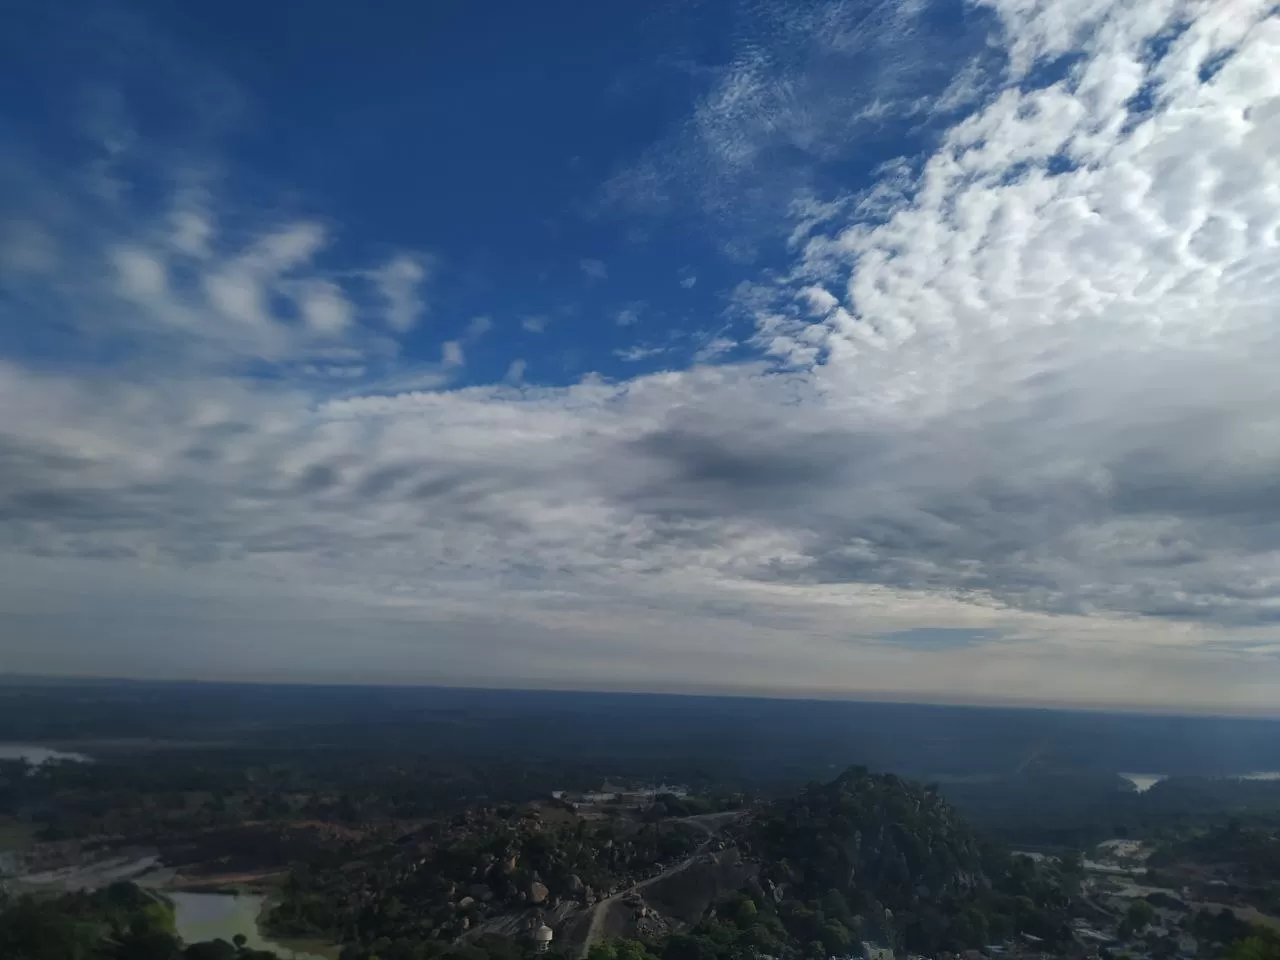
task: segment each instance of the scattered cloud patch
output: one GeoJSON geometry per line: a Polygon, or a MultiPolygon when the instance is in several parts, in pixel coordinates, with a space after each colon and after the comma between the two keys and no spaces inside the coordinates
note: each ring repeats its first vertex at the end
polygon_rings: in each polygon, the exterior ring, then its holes
{"type": "Polygon", "coordinates": [[[733,350],[739,346],[738,342],[726,337],[714,337],[699,347],[695,353],[694,358],[696,362],[705,363],[717,360],[727,353],[733,350]]]}
{"type": "MultiPolygon", "coordinates": [[[[63,362],[0,359],[0,610],[43,628],[16,635],[21,669],[128,661],[150,671],[176,631],[208,642],[178,651],[191,673],[207,675],[230,656],[264,670],[317,662],[330,677],[459,678],[469,668],[501,681],[662,684],[967,698],[1019,695],[1042,700],[1271,708],[1280,696],[1280,518],[1276,303],[1280,298],[1280,29],[1268,6],[1099,5],[1089,0],[984,3],[1006,70],[938,83],[956,116],[942,120],[914,95],[938,49],[911,7],[762,13],[768,41],[714,70],[687,123],[637,165],[655,191],[724,211],[766,185],[769,241],[788,258],[738,287],[725,328],[618,350],[624,363],[693,351],[691,364],[626,376],[614,368],[557,386],[526,385],[526,359],[511,359],[502,382],[459,385],[476,324],[425,359],[408,354],[427,309],[431,260],[406,251],[374,267],[349,261],[329,220],[302,216],[264,223],[212,192],[196,201],[178,191],[160,213],[83,201],[33,221],[45,251],[24,261],[6,238],[0,284],[24,324],[65,338],[63,362]],[[838,164],[861,132],[877,130],[898,110],[948,125],[921,156],[879,165],[875,185],[795,189],[782,168],[838,164]]],[[[128,198],[127,165],[113,164],[111,178],[128,198]]]]}
{"type": "Polygon", "coordinates": [[[464,365],[465,361],[463,348],[461,342],[456,340],[451,340],[442,343],[441,362],[447,367],[459,367],[464,365]]]}
{"type": "Polygon", "coordinates": [[[477,340],[492,330],[493,326],[492,319],[486,315],[480,315],[472,318],[468,323],[466,329],[466,338],[469,340],[477,340]]]}
{"type": "Polygon", "coordinates": [[[659,346],[652,346],[635,345],[615,351],[615,356],[626,362],[638,362],[668,353],[670,348],[659,346]]]}
{"type": "Polygon", "coordinates": [[[348,301],[339,287],[331,281],[318,280],[303,285],[298,296],[299,307],[306,322],[312,331],[321,336],[334,337],[344,334],[354,321],[355,311],[353,305],[348,301]]]}
{"type": "Polygon", "coordinates": [[[608,276],[608,270],[606,265],[602,260],[588,258],[580,260],[579,265],[582,272],[588,279],[595,280],[605,280],[608,276]]]}
{"type": "Polygon", "coordinates": [[[726,62],[699,66],[705,87],[685,118],[637,160],[618,169],[603,188],[603,208],[650,215],[672,215],[700,209],[729,237],[723,244],[727,257],[743,264],[755,260],[757,240],[773,232],[795,198],[869,146],[898,140],[931,116],[930,98],[940,86],[952,85],[944,99],[955,107],[974,102],[983,86],[980,70],[999,58],[983,54],[982,30],[960,37],[940,27],[954,14],[938,2],[900,3],[886,1],[869,4],[822,3],[798,9],[791,5],[765,3],[739,8],[726,62]]]}
{"type": "Polygon", "coordinates": [[[320,377],[347,380],[362,378],[368,370],[365,366],[357,364],[345,365],[341,364],[306,364],[302,369],[305,374],[312,377],[320,377]]]}
{"type": "Polygon", "coordinates": [[[615,324],[620,327],[626,327],[634,325],[639,322],[645,305],[641,303],[632,303],[617,312],[614,318],[615,324]]]}
{"type": "Polygon", "coordinates": [[[414,328],[426,310],[426,303],[422,294],[422,285],[428,280],[431,261],[427,258],[401,253],[379,268],[370,272],[369,277],[385,304],[384,318],[388,327],[395,332],[404,333],[414,328]]]}

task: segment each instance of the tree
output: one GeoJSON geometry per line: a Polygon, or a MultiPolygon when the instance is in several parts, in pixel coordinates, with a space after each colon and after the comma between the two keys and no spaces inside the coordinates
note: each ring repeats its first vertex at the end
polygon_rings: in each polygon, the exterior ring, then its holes
{"type": "Polygon", "coordinates": [[[716,960],[716,952],[712,943],[703,937],[693,936],[685,934],[678,934],[669,937],[663,951],[662,960],[716,960]]]}
{"type": "Polygon", "coordinates": [[[831,889],[821,898],[821,906],[825,916],[847,923],[853,917],[847,901],[841,892],[835,889],[831,889]]]}
{"type": "Polygon", "coordinates": [[[645,948],[644,944],[639,941],[631,939],[619,939],[614,942],[614,949],[617,960],[652,960],[645,948]]]}
{"type": "Polygon", "coordinates": [[[132,934],[122,942],[116,954],[117,960],[174,960],[178,955],[181,943],[176,936],[163,931],[147,931],[140,934],[132,934]]]}
{"type": "Polygon", "coordinates": [[[1235,942],[1229,949],[1227,954],[1228,960],[1280,960],[1280,937],[1274,934],[1259,932],[1259,934],[1235,942]]]}
{"type": "Polygon", "coordinates": [[[1134,899],[1127,910],[1125,918],[1128,923],[1135,931],[1140,932],[1152,923],[1156,918],[1155,910],[1149,902],[1144,899],[1134,899]]]}
{"type": "Polygon", "coordinates": [[[830,954],[842,954],[846,952],[852,943],[852,939],[847,928],[837,920],[830,920],[823,924],[821,940],[825,949],[830,954]]]}
{"type": "Polygon", "coordinates": [[[236,960],[237,952],[236,948],[226,941],[221,939],[210,941],[204,941],[192,944],[186,948],[183,954],[183,960],[236,960]]]}

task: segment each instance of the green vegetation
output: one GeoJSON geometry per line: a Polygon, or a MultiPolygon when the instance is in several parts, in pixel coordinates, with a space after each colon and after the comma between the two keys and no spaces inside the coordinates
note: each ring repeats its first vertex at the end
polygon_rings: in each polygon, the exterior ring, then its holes
{"type": "Polygon", "coordinates": [[[657,960],[656,956],[650,952],[643,942],[631,939],[618,938],[604,941],[592,945],[587,955],[587,960],[657,960]]]}
{"type": "Polygon", "coordinates": [[[282,898],[267,918],[267,929],[275,935],[366,942],[385,936],[394,939],[452,939],[495,914],[535,906],[551,907],[567,898],[585,902],[646,877],[666,864],[691,854],[703,834],[685,824],[637,822],[623,817],[586,820],[535,807],[474,811],[404,836],[354,857],[294,865],[282,890],[282,898]]]}
{"type": "MultiPolygon", "coordinates": [[[[866,938],[915,952],[965,949],[1029,933],[1052,947],[1068,942],[1064,870],[1010,855],[981,839],[937,793],[892,776],[877,776],[855,767],[828,785],[812,785],[797,797],[759,806],[726,840],[737,845],[759,878],[722,898],[689,932],[662,937],[641,948],[618,943],[597,948],[596,959],[644,960],[637,950],[670,960],[707,960],[765,953],[789,959],[847,953],[866,938]]],[[[378,956],[436,957],[443,946],[488,918],[533,907],[552,908],[564,899],[582,903],[623,888],[694,851],[703,835],[678,821],[638,822],[623,818],[547,823],[535,808],[505,812],[485,811],[460,816],[435,833],[415,835],[372,856],[319,868],[295,866],[267,927],[276,936],[320,936],[364,946],[378,956]]]]}
{"type": "MultiPolygon", "coordinates": [[[[483,936],[471,943],[453,944],[447,941],[421,940],[402,938],[381,937],[367,944],[351,944],[343,949],[339,960],[532,960],[535,956],[527,941],[500,936],[483,936]]],[[[536,956],[542,960],[570,960],[566,954],[556,952],[536,956]]]]}
{"type": "Polygon", "coordinates": [[[1147,862],[1169,885],[1203,891],[1217,887],[1216,893],[1272,914],[1280,914],[1280,826],[1247,824],[1238,817],[1232,817],[1226,824],[1203,830],[1193,830],[1164,842],[1147,862]]]}
{"type": "Polygon", "coordinates": [[[1260,931],[1232,944],[1227,954],[1227,960],[1280,960],[1280,936],[1268,931],[1260,931]]]}
{"type": "Polygon", "coordinates": [[[1140,794],[1116,775],[1059,771],[1034,767],[1015,776],[945,784],[943,792],[975,825],[1009,843],[1025,848],[1054,849],[1086,849],[1109,838],[1153,838],[1184,834],[1190,828],[1209,829],[1219,827],[1232,817],[1260,827],[1280,828],[1280,781],[1259,781],[1222,778],[1174,777],[1161,781],[1140,794]]]}
{"type": "Polygon", "coordinates": [[[797,798],[779,803],[745,827],[740,841],[745,852],[760,859],[762,890],[766,895],[755,905],[777,917],[778,924],[752,923],[747,936],[781,943],[797,953],[813,953],[819,943],[828,954],[846,952],[851,943],[867,938],[913,952],[965,949],[1026,932],[1052,945],[1066,942],[1066,899],[1059,871],[1010,855],[982,840],[938,793],[889,775],[877,776],[854,767],[833,782],[809,787],[797,798]]]}
{"type": "MultiPolygon", "coordinates": [[[[853,767],[834,780],[768,801],[743,795],[748,784],[696,779],[697,796],[661,795],[645,808],[606,804],[582,811],[549,799],[551,789],[588,790],[606,779],[589,764],[493,763],[370,751],[233,747],[116,756],[90,765],[0,763],[0,833],[25,869],[51,869],[115,851],[153,848],[185,875],[219,883],[250,883],[271,895],[263,926],[272,937],[341,943],[343,960],[526,960],[532,947],[523,932],[538,914],[557,926],[557,949],[573,952],[563,936],[593,903],[726,845],[735,857],[730,868],[682,871],[637,895],[627,930],[642,933],[593,945],[590,960],[732,960],[759,955],[805,960],[856,953],[862,940],[928,956],[1025,938],[1050,954],[1075,948],[1067,918],[1080,913],[1083,864],[1075,851],[1039,862],[1010,853],[992,839],[1028,838],[1061,851],[1065,841],[1121,834],[1158,841],[1152,879],[1190,897],[1280,911],[1280,784],[1189,779],[1166,781],[1139,796],[1098,779],[1027,771],[1007,797],[992,801],[992,781],[935,788],[853,767]],[[641,907],[659,912],[658,923],[639,923],[641,907]],[[948,803],[956,792],[966,798],[962,809],[948,803]]],[[[12,899],[0,917],[0,958],[7,960],[245,960],[262,956],[233,943],[180,944],[166,903],[125,884],[94,894],[12,899]]],[[[1227,914],[1196,914],[1177,927],[1145,900],[1115,903],[1090,920],[1156,960],[1174,957],[1179,929],[1210,945],[1198,960],[1271,960],[1276,937],[1227,914]]]]}

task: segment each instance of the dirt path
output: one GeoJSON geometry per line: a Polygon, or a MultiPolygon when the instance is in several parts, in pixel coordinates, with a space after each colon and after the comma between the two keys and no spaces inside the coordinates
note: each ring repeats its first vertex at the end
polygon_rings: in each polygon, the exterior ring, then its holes
{"type": "Polygon", "coordinates": [[[591,909],[591,914],[585,937],[579,953],[580,957],[585,958],[591,945],[602,937],[602,931],[608,910],[629,894],[638,892],[648,886],[685,870],[704,854],[711,841],[710,835],[692,855],[659,874],[641,881],[611,896],[597,902],[591,909]]]}
{"type": "Polygon", "coordinates": [[[690,856],[655,876],[642,880],[615,894],[599,901],[591,909],[591,914],[584,940],[579,951],[579,958],[585,958],[592,944],[601,939],[608,911],[628,894],[636,893],[653,884],[670,877],[686,869],[706,853],[718,831],[730,822],[742,816],[745,811],[736,810],[679,818],[671,822],[682,822],[696,827],[706,833],[706,838],[690,856]]]}
{"type": "Polygon", "coordinates": [[[709,837],[713,836],[729,823],[744,816],[746,811],[742,810],[730,810],[714,813],[702,814],[673,819],[667,822],[676,822],[689,824],[705,832],[709,837]]]}

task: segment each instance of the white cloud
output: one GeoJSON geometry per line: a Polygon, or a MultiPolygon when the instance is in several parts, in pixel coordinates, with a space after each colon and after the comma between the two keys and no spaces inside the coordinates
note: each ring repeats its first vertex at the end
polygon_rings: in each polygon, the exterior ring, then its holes
{"type": "Polygon", "coordinates": [[[587,258],[589,259],[582,259],[579,264],[581,270],[586,277],[593,280],[602,280],[608,277],[608,270],[606,264],[601,260],[587,258]]]}
{"type": "Polygon", "coordinates": [[[669,352],[669,348],[660,346],[646,346],[637,344],[627,348],[616,350],[613,355],[626,362],[637,362],[652,358],[669,352]]]}
{"type": "Polygon", "coordinates": [[[691,272],[683,272],[679,282],[683,289],[691,289],[697,284],[697,276],[691,272]]]}
{"type": "Polygon", "coordinates": [[[696,352],[694,358],[696,362],[703,363],[710,362],[719,358],[739,346],[738,342],[726,337],[714,337],[701,346],[696,352]]]}
{"type": "Polygon", "coordinates": [[[448,367],[459,367],[465,364],[463,348],[460,342],[456,340],[443,342],[442,349],[442,358],[441,362],[448,367]]]}
{"type": "Polygon", "coordinates": [[[265,327],[270,323],[266,309],[266,292],[262,280],[252,272],[236,266],[204,276],[204,290],[210,303],[225,318],[249,326],[265,327]]]}
{"type": "MultiPolygon", "coordinates": [[[[1280,99],[1280,26],[1262,4],[1189,5],[995,1],[1013,63],[1004,89],[950,129],[925,159],[883,170],[885,190],[799,203],[773,235],[795,249],[793,268],[743,287],[734,302],[755,317],[758,360],[551,387],[524,385],[525,362],[512,361],[504,384],[445,390],[464,358],[458,340],[442,346],[441,366],[406,370],[339,395],[292,377],[250,379],[160,347],[117,376],[0,365],[0,616],[40,619],[8,655],[19,670],[127,663],[148,672],[175,629],[206,642],[174,652],[170,669],[210,676],[229,668],[280,676],[304,662],[322,678],[710,686],[1175,706],[1271,708],[1280,697],[1280,518],[1276,303],[1280,301],[1280,165],[1274,147],[1280,99]],[[968,627],[993,638],[952,651],[905,649],[890,636],[917,627],[968,627]],[[1084,44],[1065,79],[1037,89],[1035,62],[1067,47],[1084,44]],[[1191,22],[1158,63],[1147,63],[1152,38],[1187,16],[1191,22]],[[1155,106],[1140,117],[1125,105],[1145,87],[1155,106]],[[1234,50],[1206,82],[1199,79],[1206,57],[1234,50]]],[[[62,255],[57,276],[113,325],[163,313],[183,337],[240,343],[226,326],[260,327],[244,338],[324,380],[365,365],[367,321],[355,291],[317,265],[324,233],[300,226],[261,230],[240,252],[200,261],[209,297],[176,293],[165,264],[185,251],[143,229],[95,233],[113,268],[109,291],[83,286],[62,255]],[[270,311],[271,294],[333,282],[357,312],[340,342],[320,344],[270,311]]],[[[715,86],[728,119],[704,118],[721,164],[746,171],[767,151],[775,57],[715,86]]],[[[422,311],[420,261],[402,257],[376,274],[392,329],[410,329],[422,311]]],[[[811,118],[784,117],[787,142],[822,149],[811,118]]],[[[828,82],[821,57],[791,94],[800,108],[828,82]]],[[[751,347],[721,335],[702,345],[700,360],[751,347]]]]}
{"type": "Polygon", "coordinates": [[[255,245],[242,256],[240,261],[244,268],[258,274],[269,276],[280,275],[310,263],[316,254],[327,242],[327,234],[324,228],[318,223],[304,221],[284,226],[260,238],[255,245]]]}
{"type": "Polygon", "coordinates": [[[386,304],[385,321],[393,331],[404,333],[413,328],[419,321],[426,308],[420,289],[429,276],[430,261],[422,257],[402,254],[395,257],[386,264],[370,273],[370,277],[386,304]]]}
{"type": "Polygon", "coordinates": [[[172,214],[172,245],[180,252],[192,257],[203,258],[211,254],[211,242],[214,236],[214,228],[207,215],[204,211],[188,209],[179,209],[172,214]]]}
{"type": "Polygon", "coordinates": [[[615,325],[622,327],[631,326],[639,322],[644,305],[637,303],[633,303],[615,313],[615,325]]]}
{"type": "Polygon", "coordinates": [[[350,365],[336,364],[308,364],[303,366],[303,372],[309,376],[331,378],[343,380],[358,379],[366,375],[367,367],[357,364],[350,365]]]}
{"type": "Polygon", "coordinates": [[[960,79],[972,62],[987,63],[981,39],[936,28],[950,13],[929,2],[851,4],[835,1],[806,5],[763,3],[740,8],[733,32],[723,39],[731,52],[728,61],[699,69],[706,90],[668,134],[635,161],[619,168],[603,188],[603,208],[645,214],[701,210],[709,215],[709,224],[728,235],[721,243],[728,258],[745,263],[755,260],[757,239],[771,237],[796,195],[809,189],[821,170],[839,177],[843,161],[896,142],[932,114],[928,95],[953,82],[947,98],[954,108],[976,95],[977,82],[960,79]]]}
{"type": "Polygon", "coordinates": [[[548,322],[548,317],[541,315],[530,315],[521,318],[521,326],[526,332],[535,333],[541,333],[545,332],[548,322]]]}
{"type": "Polygon", "coordinates": [[[470,340],[474,340],[478,339],[486,334],[492,329],[493,325],[491,318],[487,316],[481,315],[472,318],[468,323],[466,330],[466,338],[470,340]]]}
{"type": "Polygon", "coordinates": [[[163,295],[167,287],[166,268],[157,258],[137,249],[131,248],[120,248],[112,252],[111,258],[117,272],[121,290],[127,297],[141,299],[163,295]]]}
{"type": "Polygon", "coordinates": [[[338,336],[346,332],[354,320],[355,311],[338,286],[330,281],[312,281],[304,286],[299,297],[299,306],[307,324],[316,333],[323,336],[338,336]]]}

